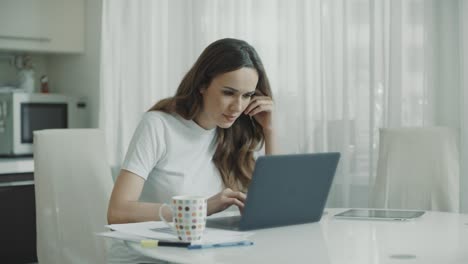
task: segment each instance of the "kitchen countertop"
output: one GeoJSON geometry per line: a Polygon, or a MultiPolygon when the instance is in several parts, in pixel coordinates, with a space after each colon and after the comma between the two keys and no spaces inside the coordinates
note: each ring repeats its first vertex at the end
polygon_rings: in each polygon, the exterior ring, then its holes
{"type": "Polygon", "coordinates": [[[3,174],[28,173],[30,173],[34,171],[34,162],[33,157],[19,157],[17,158],[0,158],[0,175],[3,174]]]}

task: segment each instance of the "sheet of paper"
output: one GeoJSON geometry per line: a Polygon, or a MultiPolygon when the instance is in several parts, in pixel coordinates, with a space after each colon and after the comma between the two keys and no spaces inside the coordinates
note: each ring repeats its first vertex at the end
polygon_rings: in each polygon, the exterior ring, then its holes
{"type": "MultiPolygon", "coordinates": [[[[160,221],[150,221],[146,222],[123,224],[118,224],[105,226],[111,229],[127,234],[134,235],[146,238],[161,240],[174,241],[178,241],[178,240],[175,234],[164,222],[160,221]]],[[[216,243],[220,243],[236,241],[240,241],[244,240],[254,234],[251,232],[244,232],[224,230],[210,228],[206,228],[203,237],[202,244],[209,243],[209,244],[216,243]]]]}
{"type": "Polygon", "coordinates": [[[118,231],[110,231],[106,232],[94,233],[98,236],[106,237],[111,238],[123,240],[136,242],[140,242],[141,240],[145,239],[144,237],[128,234],[123,233],[118,231]]]}

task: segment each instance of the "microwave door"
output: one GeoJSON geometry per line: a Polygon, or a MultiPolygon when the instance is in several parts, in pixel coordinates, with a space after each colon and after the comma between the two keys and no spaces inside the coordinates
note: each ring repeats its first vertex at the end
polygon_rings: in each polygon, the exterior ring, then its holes
{"type": "Polygon", "coordinates": [[[68,128],[68,103],[64,102],[60,103],[60,102],[53,103],[47,102],[23,102],[18,105],[18,117],[19,122],[16,122],[17,126],[15,133],[16,138],[14,140],[16,144],[14,148],[15,155],[32,154],[33,150],[33,132],[38,130],[60,128],[68,128]]]}

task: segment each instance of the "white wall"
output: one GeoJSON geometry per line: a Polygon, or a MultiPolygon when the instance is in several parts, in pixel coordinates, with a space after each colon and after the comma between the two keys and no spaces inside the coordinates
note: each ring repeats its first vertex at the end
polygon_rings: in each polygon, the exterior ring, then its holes
{"type": "MultiPolygon", "coordinates": [[[[15,55],[22,55],[25,53],[19,52],[10,52],[2,51],[0,54],[0,86],[17,86],[17,70],[14,66],[14,59],[13,59],[15,55]]],[[[35,85],[36,91],[39,91],[39,87],[40,85],[39,80],[42,75],[47,74],[46,55],[42,54],[30,54],[28,53],[31,57],[35,74],[35,85]]]]}
{"type": "Polygon", "coordinates": [[[49,76],[50,86],[56,88],[58,92],[79,97],[86,97],[87,101],[87,118],[89,126],[94,128],[98,127],[99,98],[100,76],[100,56],[101,34],[102,0],[87,0],[85,3],[85,53],[76,55],[66,55],[60,54],[47,56],[47,69],[49,76]]]}

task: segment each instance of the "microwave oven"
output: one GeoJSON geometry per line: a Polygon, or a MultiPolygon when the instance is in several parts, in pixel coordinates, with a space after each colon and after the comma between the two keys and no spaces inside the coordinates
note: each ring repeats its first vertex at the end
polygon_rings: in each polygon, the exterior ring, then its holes
{"type": "Polygon", "coordinates": [[[38,94],[22,92],[0,92],[0,156],[15,156],[32,155],[33,151],[33,132],[37,130],[60,128],[81,128],[85,127],[85,103],[73,97],[57,94],[38,94]]]}

